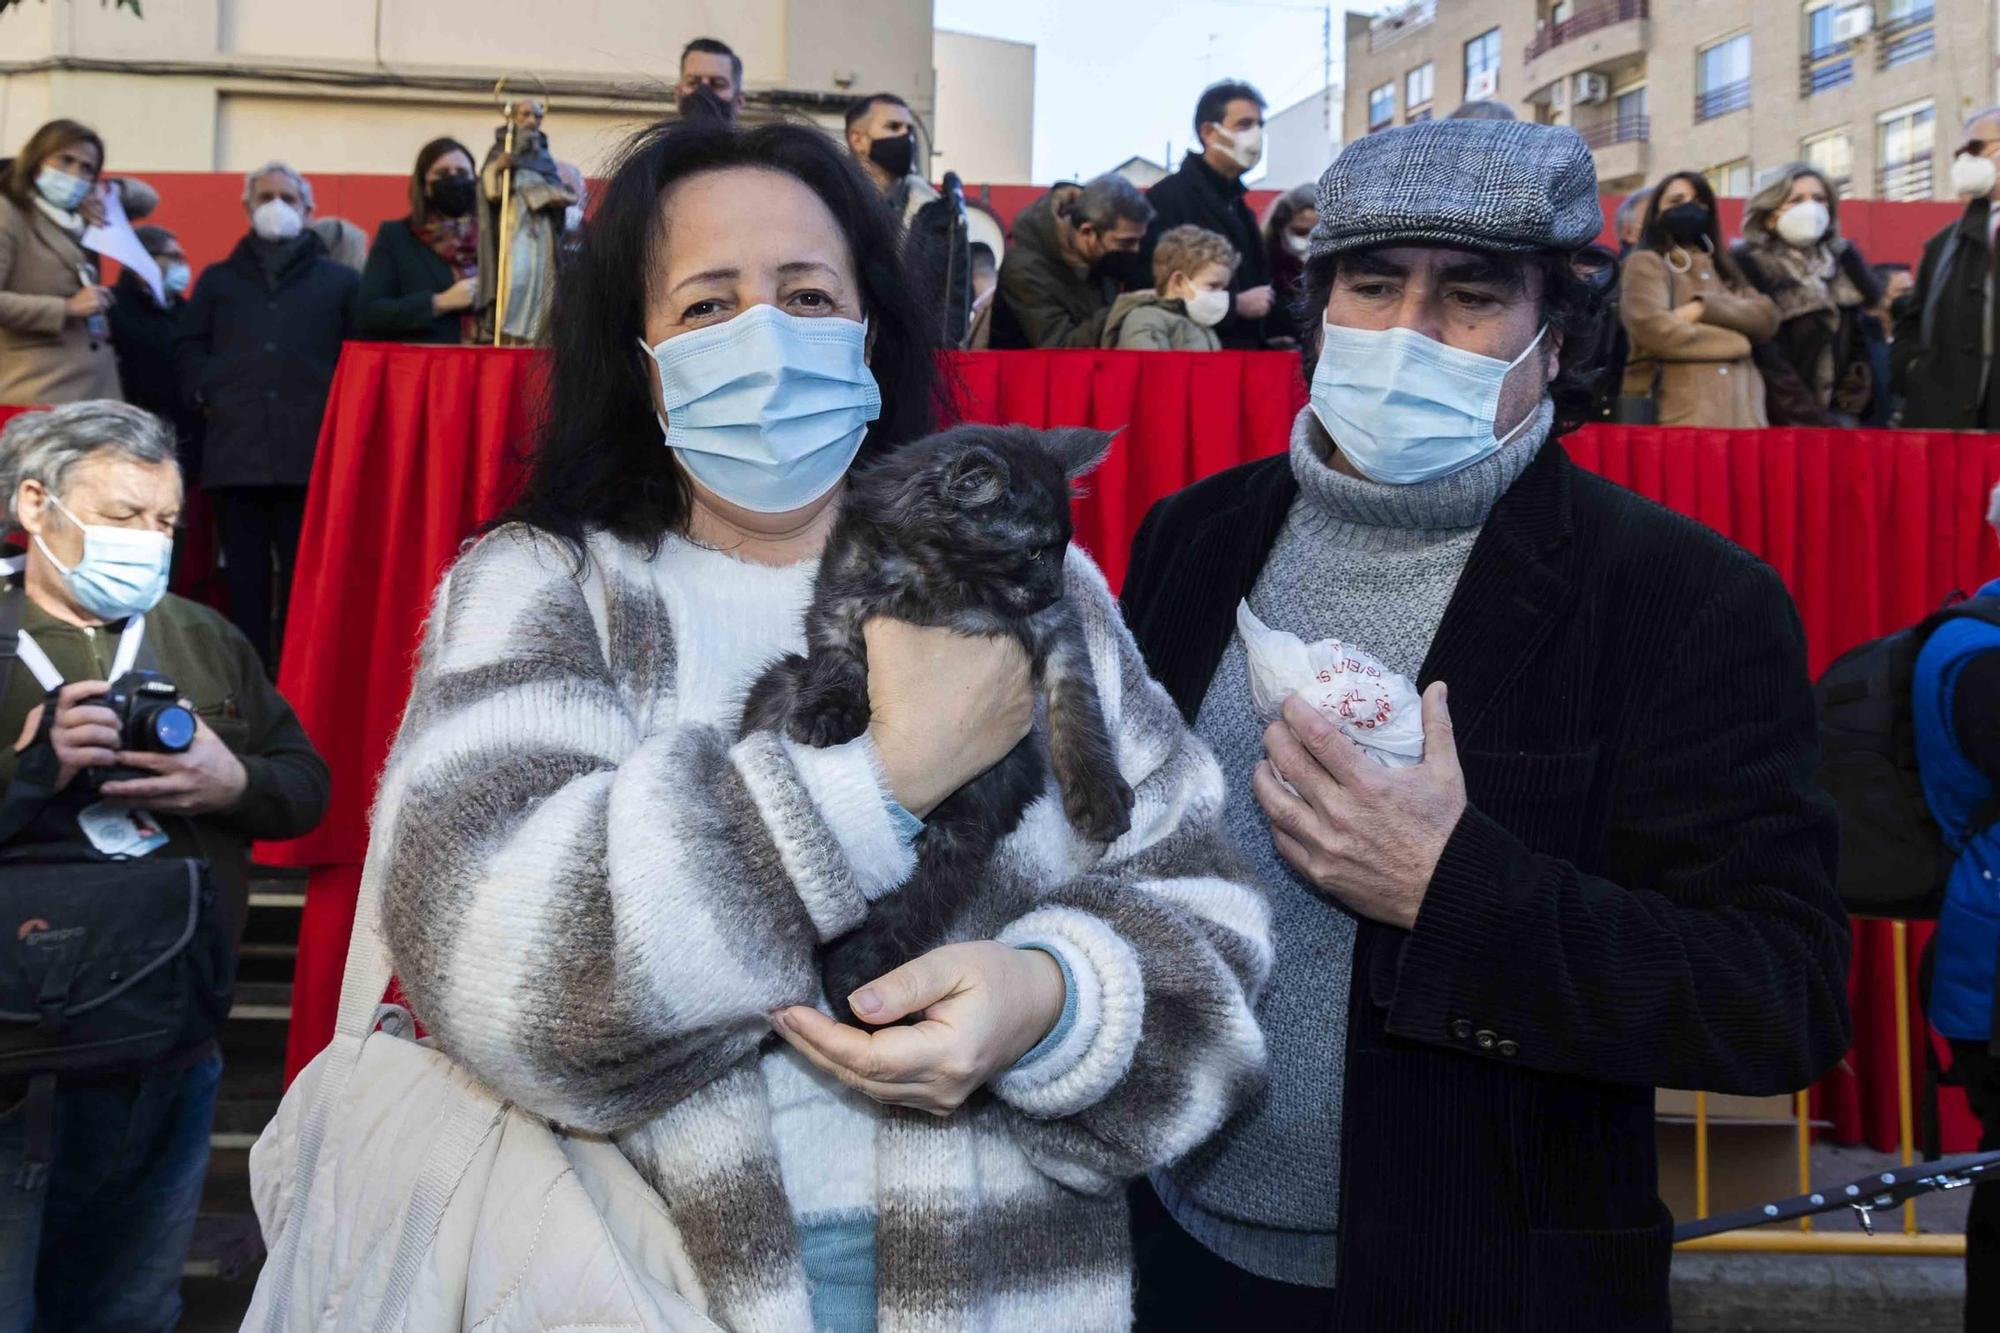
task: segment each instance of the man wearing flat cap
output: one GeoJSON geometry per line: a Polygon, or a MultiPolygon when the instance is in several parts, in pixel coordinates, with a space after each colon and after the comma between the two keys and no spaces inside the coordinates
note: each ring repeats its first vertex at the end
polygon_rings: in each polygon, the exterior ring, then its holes
{"type": "Polygon", "coordinates": [[[1815,732],[1801,625],[1774,572],[1711,531],[1573,466],[1558,441],[1587,412],[1605,299],[1579,254],[1603,227],[1590,151],[1568,128],[1461,119],[1392,129],[1355,142],[1322,177],[1305,285],[1324,326],[1305,350],[1311,393],[1285,455],[1224,472],[1158,504],[1137,534],[1123,607],[1153,671],[1221,760],[1230,782],[1226,819],[1271,894],[1278,957],[1258,1014],[1269,1044],[1270,1088],[1203,1147],[1134,1190],[1139,1329],[1666,1330],[1671,1219],[1655,1193],[1654,1088],[1773,1094],[1804,1087],[1846,1051],[1847,923],[1831,888],[1836,826],[1814,784],[1815,732]],[[1235,614],[1241,599],[1270,628],[1362,648],[1422,689],[1423,759],[1412,767],[1381,766],[1296,696],[1270,726],[1254,711],[1235,614]]]}

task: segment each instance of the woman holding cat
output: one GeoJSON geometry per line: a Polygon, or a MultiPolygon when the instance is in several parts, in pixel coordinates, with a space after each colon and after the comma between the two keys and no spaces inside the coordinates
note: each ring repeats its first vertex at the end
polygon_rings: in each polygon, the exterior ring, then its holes
{"type": "Polygon", "coordinates": [[[496,1092],[567,1127],[609,1134],[666,1203],[699,1283],[684,1295],[727,1329],[1128,1328],[1130,1259],[1122,1181],[1191,1150],[1259,1085],[1264,1049],[1249,1006],[1270,959],[1264,903],[1224,849],[1220,771],[1146,672],[1095,566],[1070,550],[1064,572],[1122,780],[1134,791],[1129,831],[1107,846],[1073,834],[1058,800],[1038,800],[996,850],[973,893],[985,938],[935,948],[845,996],[865,1026],[838,1024],[822,1010],[818,955],[903,884],[923,817],[1028,735],[1035,705],[1019,645],[876,619],[865,630],[869,725],[854,741],[815,747],[766,730],[735,739],[745,690],[771,660],[805,649],[802,618],[847,472],[931,431],[938,406],[930,320],[900,270],[895,224],[844,154],[815,129],[700,125],[648,132],[627,151],[557,299],[547,406],[529,482],[510,520],[468,550],[440,589],[408,711],[381,787],[370,866],[398,976],[441,1047],[496,1092]]]}

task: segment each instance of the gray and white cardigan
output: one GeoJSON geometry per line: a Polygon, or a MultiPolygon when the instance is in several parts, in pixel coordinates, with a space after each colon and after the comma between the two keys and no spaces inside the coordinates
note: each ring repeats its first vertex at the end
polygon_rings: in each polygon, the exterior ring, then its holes
{"type": "MultiPolygon", "coordinates": [[[[500,1095],[557,1123],[611,1135],[667,1203],[703,1287],[685,1295],[734,1333],[790,1333],[812,1327],[796,1227],[780,1180],[759,1054],[772,1010],[820,1000],[815,947],[851,928],[909,869],[867,754],[807,750],[768,732],[734,740],[734,716],[691,720],[674,703],[701,646],[676,642],[676,590],[642,550],[598,535],[581,576],[553,541],[514,527],[471,546],[439,589],[410,701],[379,792],[373,830],[383,875],[384,929],[401,982],[440,1046],[500,1095]]],[[[880,1107],[874,1145],[879,1326],[881,1330],[1109,1330],[1129,1327],[1131,1269],[1121,1182],[1192,1150],[1258,1087],[1265,1050],[1251,1007],[1271,961],[1267,907],[1223,842],[1221,772],[1146,670],[1098,570],[1072,550],[1065,584],[1085,623],[1096,682],[1136,806],[1131,831],[1106,851],[1075,839],[1051,787],[1002,846],[983,883],[968,937],[1059,941],[1086,999],[1069,1058],[1039,1060],[996,1078],[991,1091],[944,1120],[880,1107]]]]}

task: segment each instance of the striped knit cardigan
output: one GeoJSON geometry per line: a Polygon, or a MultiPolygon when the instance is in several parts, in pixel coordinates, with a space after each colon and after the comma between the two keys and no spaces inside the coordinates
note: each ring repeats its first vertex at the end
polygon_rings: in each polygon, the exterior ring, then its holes
{"type": "MultiPolygon", "coordinates": [[[[734,741],[734,718],[684,718],[675,710],[676,663],[700,645],[675,642],[675,589],[641,550],[597,536],[581,576],[554,543],[518,527],[490,535],[464,554],[441,588],[375,814],[387,938],[399,977],[440,1046],[500,1095],[561,1125],[610,1134],[665,1201],[702,1283],[688,1298],[735,1333],[812,1327],[797,1230],[780,1181],[758,1053],[774,1009],[820,999],[814,948],[853,927],[908,863],[886,869],[849,834],[856,802],[883,806],[878,784],[837,780],[824,755],[765,732],[734,741]]],[[[1098,570],[1074,550],[1067,561],[1067,594],[1080,609],[1107,721],[1136,804],[1131,832],[1106,851],[1075,840],[1055,799],[1040,799],[1001,848],[983,883],[968,938],[1059,939],[1090,1002],[1081,1058],[1020,1067],[947,1119],[881,1108],[876,1134],[878,1310],[881,1330],[1123,1330],[1130,1322],[1130,1255],[1121,1182],[1193,1149],[1260,1085],[1264,1045],[1251,1008],[1270,961],[1266,906],[1223,842],[1221,772],[1145,669],[1098,570]]]]}

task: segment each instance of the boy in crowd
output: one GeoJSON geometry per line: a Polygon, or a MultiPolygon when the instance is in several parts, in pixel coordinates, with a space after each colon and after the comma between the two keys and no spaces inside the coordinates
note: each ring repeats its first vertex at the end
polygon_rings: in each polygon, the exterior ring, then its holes
{"type": "Polygon", "coordinates": [[[1106,323],[1103,346],[1131,350],[1213,351],[1222,345],[1215,327],[1231,309],[1230,283],[1241,259],[1233,246],[1219,234],[1193,224],[1171,228],[1158,237],[1153,256],[1154,290],[1125,293],[1114,304],[1106,323]]]}

